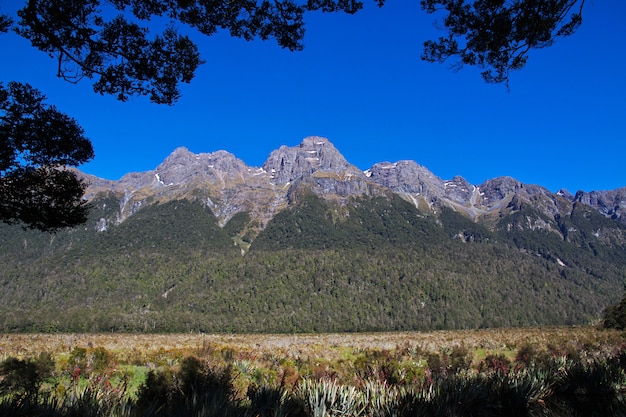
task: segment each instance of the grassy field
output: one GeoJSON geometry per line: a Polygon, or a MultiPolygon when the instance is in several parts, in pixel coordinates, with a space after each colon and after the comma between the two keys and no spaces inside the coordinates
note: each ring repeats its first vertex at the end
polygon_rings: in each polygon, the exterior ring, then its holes
{"type": "Polygon", "coordinates": [[[532,344],[538,349],[585,350],[598,352],[620,346],[626,341],[623,332],[588,327],[525,328],[420,332],[378,333],[307,334],[152,334],[0,334],[0,358],[11,356],[21,358],[37,355],[44,351],[54,356],[70,352],[77,347],[88,348],[101,347],[121,357],[139,353],[149,356],[166,352],[176,356],[183,354],[200,354],[208,349],[217,350],[231,349],[243,355],[247,353],[255,356],[271,355],[294,358],[303,357],[316,357],[329,360],[341,358],[347,350],[391,351],[410,348],[426,352],[435,352],[463,345],[470,351],[478,353],[509,353],[515,351],[525,344],[532,344]]]}
{"type": "Polygon", "coordinates": [[[73,368],[82,366],[83,376],[88,377],[93,371],[88,364],[96,355],[106,362],[100,366],[130,377],[134,389],[143,382],[147,371],[157,369],[176,369],[185,357],[197,357],[215,366],[235,366],[238,370],[237,382],[240,392],[244,392],[250,384],[277,384],[287,372],[293,379],[331,377],[347,383],[353,382],[356,374],[391,364],[397,368],[411,369],[414,374],[422,375],[431,365],[427,361],[440,359],[442,366],[453,366],[451,362],[461,360],[465,368],[477,370],[487,357],[502,356],[513,363],[521,350],[532,350],[534,357],[604,358],[624,349],[626,337],[624,332],[586,327],[525,328],[423,332],[318,334],[67,334],[4,334],[0,336],[0,360],[11,358],[27,359],[46,354],[55,362],[57,374],[70,374],[73,368]]]}
{"type": "Polygon", "coordinates": [[[600,330],[594,327],[557,327],[452,331],[385,333],[265,335],[257,334],[4,334],[0,336],[0,389],[0,411],[32,415],[32,401],[38,403],[43,415],[62,415],[76,409],[85,399],[96,398],[88,407],[97,415],[133,415],[152,410],[155,415],[184,415],[199,404],[217,404],[214,397],[198,400],[197,392],[218,392],[222,406],[233,416],[265,415],[258,410],[269,407],[276,416],[297,415],[413,415],[418,408],[426,415],[435,415],[463,401],[474,400],[474,413],[485,401],[494,403],[494,416],[507,415],[503,398],[514,397],[521,415],[532,415],[531,408],[548,409],[572,410],[596,407],[596,394],[581,397],[580,393],[600,389],[610,407],[605,412],[626,407],[626,333],[618,331],[600,330]],[[19,376],[30,370],[36,378],[30,386],[19,376]],[[343,414],[324,408],[341,406],[352,410],[343,414]],[[387,401],[388,412],[383,413],[375,399],[387,401]],[[574,403],[572,398],[584,398],[584,403],[574,403]],[[370,411],[356,414],[356,409],[370,411]]]}

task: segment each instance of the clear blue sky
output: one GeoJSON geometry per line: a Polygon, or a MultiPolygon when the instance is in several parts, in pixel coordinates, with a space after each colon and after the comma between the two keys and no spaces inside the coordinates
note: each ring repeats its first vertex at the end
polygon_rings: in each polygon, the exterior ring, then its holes
{"type": "MultiPolygon", "coordinates": [[[[459,72],[451,71],[448,64],[430,64],[420,60],[421,46],[424,40],[440,35],[433,27],[434,17],[421,12],[418,1],[389,0],[381,10],[367,0],[365,10],[354,16],[316,13],[308,15],[304,52],[287,52],[272,42],[247,42],[221,34],[211,37],[195,36],[206,63],[198,71],[195,79],[182,89],[183,96],[175,106],[152,105],[146,98],[135,98],[126,103],[93,93],[88,79],[74,86],[56,78],[56,62],[13,34],[0,35],[0,81],[16,80],[29,83],[47,95],[49,102],[76,119],[84,127],[96,150],[95,160],[81,167],[82,171],[108,179],[118,179],[127,172],[153,169],[179,145],[197,153],[227,150],[252,166],[261,166],[271,151],[282,145],[295,146],[307,135],[327,136],[350,162],[364,170],[377,162],[409,159],[425,166],[444,180],[459,174],[475,185],[498,176],[511,176],[523,182],[542,185],[553,191],[566,187],[569,191],[613,189],[626,186],[626,2],[622,0],[587,1],[582,26],[575,35],[558,41],[552,47],[532,52],[527,67],[511,75],[509,92],[505,86],[484,84],[477,69],[467,67],[459,72]]],[[[0,11],[12,11],[20,2],[0,0],[0,11]]]]}

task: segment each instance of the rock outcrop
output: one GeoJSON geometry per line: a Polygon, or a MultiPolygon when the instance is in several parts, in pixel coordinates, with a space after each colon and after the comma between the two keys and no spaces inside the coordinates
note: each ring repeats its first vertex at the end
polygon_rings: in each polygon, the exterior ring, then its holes
{"type": "Polygon", "coordinates": [[[292,204],[302,191],[311,192],[341,204],[348,204],[351,198],[366,196],[384,196],[395,192],[421,210],[435,213],[444,205],[464,214],[475,221],[493,224],[504,215],[521,210],[526,204],[546,219],[567,217],[575,202],[587,204],[608,218],[626,221],[626,188],[610,191],[571,194],[563,190],[555,194],[541,186],[524,184],[510,177],[497,177],[477,186],[458,176],[445,181],[414,161],[381,162],[364,171],[349,163],[327,138],[308,137],[295,147],[283,146],[272,152],[262,167],[251,167],[227,151],[195,154],[184,148],[178,148],[153,170],[141,173],[128,173],[117,182],[84,175],[89,185],[85,197],[91,200],[103,195],[114,196],[120,204],[115,216],[105,219],[99,219],[97,227],[105,231],[107,222],[120,222],[147,205],[183,198],[201,200],[214,212],[221,224],[226,224],[236,213],[247,212],[251,218],[252,236],[260,230],[280,211],[292,204]]]}
{"type": "Polygon", "coordinates": [[[626,223],[626,186],[615,190],[586,192],[582,191],[578,191],[572,200],[586,204],[594,208],[607,217],[626,223]]]}

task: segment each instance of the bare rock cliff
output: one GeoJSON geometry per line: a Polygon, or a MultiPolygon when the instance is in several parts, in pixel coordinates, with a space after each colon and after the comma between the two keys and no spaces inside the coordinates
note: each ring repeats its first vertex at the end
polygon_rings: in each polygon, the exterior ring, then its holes
{"type": "Polygon", "coordinates": [[[458,176],[445,181],[414,161],[381,162],[364,171],[349,163],[328,139],[320,137],[307,137],[298,146],[283,146],[272,152],[262,167],[251,167],[227,151],[195,154],[184,148],[178,148],[153,170],[140,173],[128,173],[117,182],[84,175],[89,185],[84,197],[90,200],[104,194],[115,197],[120,204],[114,217],[99,220],[99,228],[106,229],[106,222],[118,223],[147,205],[183,198],[200,200],[212,210],[222,225],[226,224],[236,213],[248,212],[258,233],[277,213],[295,202],[302,191],[311,192],[340,204],[349,204],[351,198],[363,196],[383,196],[396,193],[422,210],[436,213],[443,205],[464,214],[475,221],[483,221],[493,225],[503,216],[522,209],[527,204],[549,219],[570,214],[574,202],[584,203],[596,209],[606,217],[626,221],[626,188],[611,191],[571,194],[564,191],[554,194],[541,186],[524,184],[510,177],[497,177],[477,186],[458,176]]]}

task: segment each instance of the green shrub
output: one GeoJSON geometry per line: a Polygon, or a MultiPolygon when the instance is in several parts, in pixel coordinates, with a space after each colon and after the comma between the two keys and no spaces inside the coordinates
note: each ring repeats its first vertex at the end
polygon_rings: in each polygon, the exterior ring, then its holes
{"type": "Polygon", "coordinates": [[[537,356],[537,348],[532,343],[528,342],[524,342],[518,351],[515,358],[515,362],[528,366],[537,356]]]}
{"type": "Polygon", "coordinates": [[[604,328],[609,329],[617,329],[622,330],[626,329],[626,294],[620,302],[614,305],[607,307],[604,313],[603,323],[602,324],[604,328]]]}
{"type": "Polygon", "coordinates": [[[442,350],[440,354],[434,353],[429,353],[426,359],[428,368],[433,375],[451,375],[470,368],[472,361],[472,355],[464,345],[458,345],[448,349],[442,350]]]}
{"type": "Polygon", "coordinates": [[[478,370],[480,372],[485,373],[496,372],[494,373],[508,374],[511,364],[510,360],[502,354],[488,354],[485,358],[479,365],[478,370]]]}
{"type": "Polygon", "coordinates": [[[54,368],[54,364],[50,356],[46,353],[42,353],[35,359],[20,359],[9,357],[0,364],[0,396],[6,396],[18,402],[36,402],[39,394],[40,388],[44,381],[52,375],[54,368]]]}
{"type": "Polygon", "coordinates": [[[245,416],[256,417],[278,417],[282,416],[299,417],[306,417],[305,404],[302,399],[291,394],[284,386],[274,387],[251,385],[248,390],[246,396],[249,401],[249,405],[245,411],[245,416]]]}
{"type": "Polygon", "coordinates": [[[626,386],[626,380],[624,370],[618,358],[611,358],[607,361],[586,363],[579,361],[569,361],[562,368],[555,381],[554,388],[554,400],[562,409],[568,410],[570,416],[626,416],[626,399],[623,394],[626,386]]]}
{"type": "Polygon", "coordinates": [[[232,368],[228,366],[224,368],[214,369],[207,363],[195,357],[187,357],[182,360],[179,370],[173,374],[168,371],[150,371],[145,383],[140,389],[138,394],[137,407],[145,415],[161,416],[186,415],[191,414],[193,410],[203,409],[203,415],[212,416],[228,416],[237,409],[237,404],[233,382],[232,368]]]}

